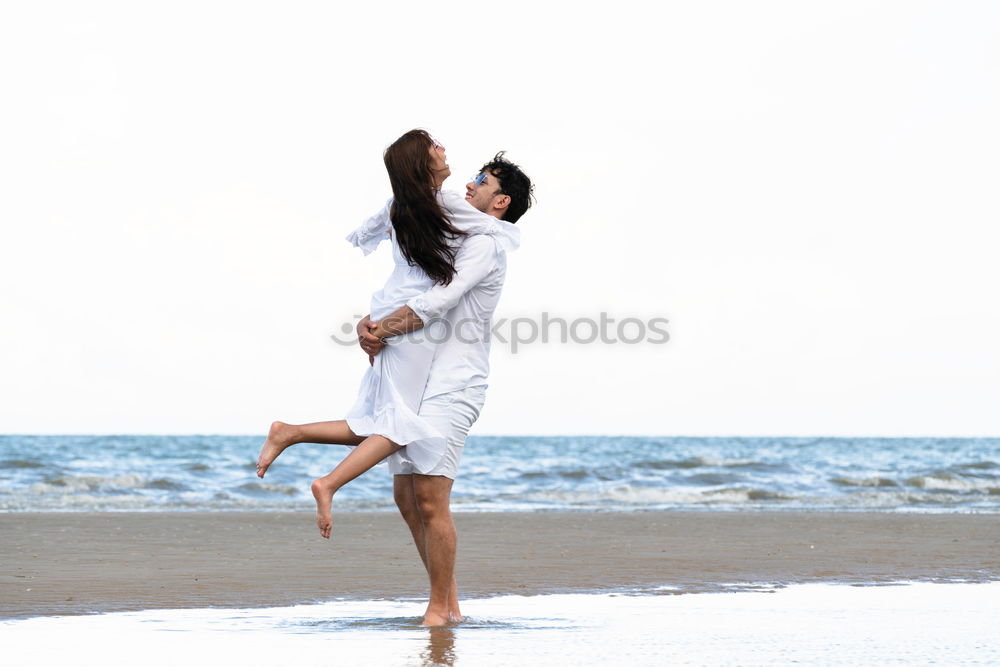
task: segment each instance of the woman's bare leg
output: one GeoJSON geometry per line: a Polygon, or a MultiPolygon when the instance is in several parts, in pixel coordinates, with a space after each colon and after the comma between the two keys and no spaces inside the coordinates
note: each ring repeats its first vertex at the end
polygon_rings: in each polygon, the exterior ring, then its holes
{"type": "Polygon", "coordinates": [[[278,421],[272,423],[267,437],[261,448],[257,464],[257,476],[263,478],[268,468],[279,455],[289,446],[300,443],[336,444],[341,445],[359,445],[365,439],[354,434],[344,420],[338,420],[298,425],[288,424],[278,421]]]}
{"type": "Polygon", "coordinates": [[[317,523],[321,536],[329,539],[332,527],[332,500],[334,493],[346,484],[359,476],[402,447],[379,435],[373,435],[368,437],[357,447],[329,474],[313,481],[311,488],[317,503],[317,523]]]}

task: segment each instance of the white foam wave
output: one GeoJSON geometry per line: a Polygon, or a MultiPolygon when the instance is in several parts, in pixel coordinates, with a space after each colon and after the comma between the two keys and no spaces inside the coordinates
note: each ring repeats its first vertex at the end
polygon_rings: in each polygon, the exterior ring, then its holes
{"type": "Polygon", "coordinates": [[[830,479],[833,483],[844,486],[861,487],[899,487],[898,483],[889,478],[879,476],[873,477],[859,477],[840,476],[830,479]]]}
{"type": "Polygon", "coordinates": [[[529,502],[549,502],[557,504],[580,505],[600,505],[617,504],[635,506],[644,506],[738,504],[761,501],[790,499],[790,497],[771,491],[747,488],[733,488],[698,490],[682,490],[674,488],[652,487],[637,487],[626,485],[621,485],[600,491],[548,490],[525,494],[520,498],[529,502]]]}
{"type": "Polygon", "coordinates": [[[146,479],[139,474],[124,474],[111,477],[95,476],[66,476],[55,478],[46,482],[39,482],[31,485],[28,491],[38,494],[62,494],[91,492],[113,487],[121,489],[134,489],[143,488],[146,484],[146,479]]]}
{"type": "Polygon", "coordinates": [[[704,457],[698,456],[693,459],[703,466],[728,467],[734,467],[754,465],[758,465],[762,462],[751,458],[735,458],[731,459],[721,458],[704,457]]]}
{"type": "Polygon", "coordinates": [[[263,493],[275,493],[291,496],[300,494],[300,489],[294,486],[277,484],[265,482],[248,482],[238,487],[239,490],[248,492],[263,493]]]}
{"type": "Polygon", "coordinates": [[[993,489],[1000,487],[1000,480],[979,478],[959,477],[945,473],[915,476],[906,481],[909,485],[927,490],[966,492],[979,492],[988,493],[993,489]]]}

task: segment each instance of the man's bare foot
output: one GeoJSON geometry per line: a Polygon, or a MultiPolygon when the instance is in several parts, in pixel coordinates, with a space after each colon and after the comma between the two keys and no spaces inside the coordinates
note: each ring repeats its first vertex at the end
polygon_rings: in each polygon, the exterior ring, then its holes
{"type": "Polygon", "coordinates": [[[431,627],[448,625],[451,621],[449,616],[433,612],[428,610],[425,614],[421,625],[431,627]]]}
{"type": "Polygon", "coordinates": [[[260,451],[257,464],[257,477],[263,478],[268,468],[279,455],[289,446],[293,444],[292,426],[276,420],[271,426],[267,437],[260,451]]]}
{"type": "Polygon", "coordinates": [[[461,615],[460,611],[454,609],[449,611],[449,621],[452,623],[460,623],[464,621],[464,616],[461,615]]]}
{"type": "Polygon", "coordinates": [[[313,481],[311,488],[313,494],[316,500],[317,506],[316,522],[321,534],[323,538],[329,539],[332,528],[332,500],[335,489],[334,485],[325,477],[313,481]]]}

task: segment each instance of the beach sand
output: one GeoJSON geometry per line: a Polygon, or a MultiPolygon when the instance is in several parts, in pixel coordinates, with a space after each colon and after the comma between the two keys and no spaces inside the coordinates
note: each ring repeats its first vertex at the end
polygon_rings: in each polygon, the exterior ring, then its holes
{"type": "MultiPolygon", "coordinates": [[[[467,513],[454,515],[460,532],[458,577],[462,597],[618,590],[651,591],[665,586],[680,592],[732,590],[745,586],[822,582],[870,584],[893,581],[988,581],[1000,579],[1000,515],[797,512],[736,512],[686,511],[617,513],[467,513]]],[[[426,577],[404,524],[396,513],[335,512],[333,540],[319,538],[311,512],[296,513],[262,512],[162,513],[13,513],[0,515],[0,618],[164,608],[277,606],[342,598],[370,599],[426,596],[426,577]]]]}

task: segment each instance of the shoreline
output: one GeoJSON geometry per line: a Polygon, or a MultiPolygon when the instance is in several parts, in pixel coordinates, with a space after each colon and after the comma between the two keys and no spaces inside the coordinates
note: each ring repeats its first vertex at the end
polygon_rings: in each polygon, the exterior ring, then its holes
{"type": "MultiPolygon", "coordinates": [[[[647,512],[536,512],[454,513],[460,536],[457,573],[462,598],[573,592],[699,593],[804,583],[883,584],[904,581],[1000,581],[1000,515],[803,511],[726,512],[705,510],[647,512]]],[[[335,512],[333,539],[319,538],[311,512],[231,512],[0,513],[0,618],[173,608],[282,606],[340,599],[422,598],[427,592],[426,576],[406,527],[396,512],[335,512]]]]}

